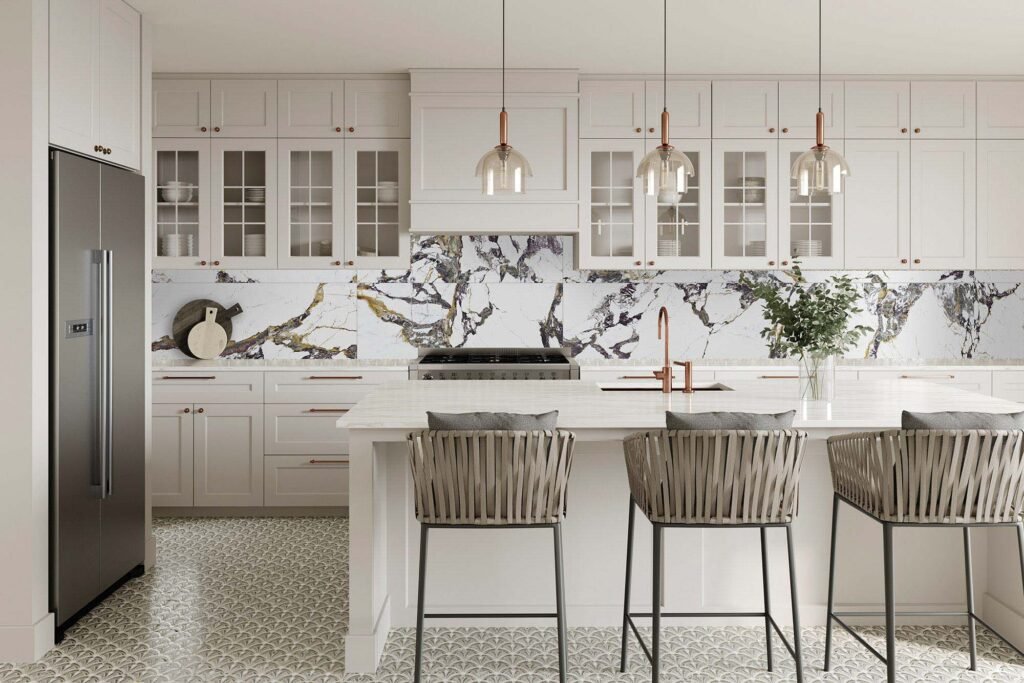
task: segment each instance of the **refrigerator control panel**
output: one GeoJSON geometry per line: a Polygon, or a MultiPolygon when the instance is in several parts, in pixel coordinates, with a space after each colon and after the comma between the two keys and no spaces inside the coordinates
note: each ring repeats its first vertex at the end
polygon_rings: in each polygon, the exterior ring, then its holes
{"type": "Polygon", "coordinates": [[[65,328],[65,338],[72,338],[85,336],[89,336],[93,334],[93,319],[83,319],[81,320],[72,320],[66,321],[65,328]]]}

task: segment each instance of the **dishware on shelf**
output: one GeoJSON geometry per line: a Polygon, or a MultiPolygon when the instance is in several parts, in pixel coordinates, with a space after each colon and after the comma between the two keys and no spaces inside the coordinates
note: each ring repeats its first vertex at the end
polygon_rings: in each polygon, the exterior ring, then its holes
{"type": "Polygon", "coordinates": [[[247,256],[266,256],[266,239],[264,235],[260,234],[253,234],[244,236],[244,254],[247,256]]]}
{"type": "Polygon", "coordinates": [[[792,251],[794,257],[814,257],[824,255],[822,240],[797,240],[792,243],[792,251]]]}
{"type": "Polygon", "coordinates": [[[319,256],[332,256],[332,244],[330,240],[321,240],[319,243],[319,256]]]}
{"type": "Polygon", "coordinates": [[[249,203],[265,203],[266,192],[264,188],[248,187],[244,191],[244,200],[249,203]]]}
{"type": "Polygon", "coordinates": [[[659,238],[657,242],[657,252],[659,256],[663,257],[680,255],[680,246],[675,238],[670,237],[668,238],[659,238]]]}
{"type": "Polygon", "coordinates": [[[378,202],[383,203],[397,203],[399,194],[398,189],[398,183],[394,181],[380,181],[378,187],[377,194],[378,202]]]}
{"type": "Polygon", "coordinates": [[[183,203],[190,202],[192,198],[194,190],[194,186],[189,183],[173,180],[175,181],[168,181],[160,191],[161,201],[169,203],[183,203]]]}
{"type": "Polygon", "coordinates": [[[741,181],[744,188],[743,193],[744,202],[749,203],[763,203],[765,199],[766,178],[762,177],[746,177],[741,181]]]}
{"type": "Polygon", "coordinates": [[[763,239],[759,241],[750,241],[745,244],[745,256],[766,256],[766,243],[763,239]]]}
{"type": "Polygon", "coordinates": [[[195,256],[195,237],[191,234],[170,234],[161,236],[159,244],[159,250],[158,255],[168,257],[195,256]]]}

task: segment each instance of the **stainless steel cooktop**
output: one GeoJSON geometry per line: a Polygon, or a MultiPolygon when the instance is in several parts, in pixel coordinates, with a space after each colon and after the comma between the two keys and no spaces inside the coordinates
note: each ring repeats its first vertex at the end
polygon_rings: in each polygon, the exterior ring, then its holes
{"type": "Polygon", "coordinates": [[[559,348],[446,348],[442,349],[420,349],[417,360],[410,365],[410,378],[428,380],[481,379],[519,380],[524,379],[579,379],[579,366],[570,356],[567,349],[559,348]]]}

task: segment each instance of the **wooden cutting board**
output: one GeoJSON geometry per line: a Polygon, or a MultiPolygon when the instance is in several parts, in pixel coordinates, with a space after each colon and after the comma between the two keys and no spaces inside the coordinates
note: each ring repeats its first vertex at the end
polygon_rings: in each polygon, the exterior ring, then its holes
{"type": "Polygon", "coordinates": [[[187,346],[192,355],[200,359],[210,359],[217,358],[226,347],[228,338],[224,329],[217,321],[218,308],[210,307],[206,309],[206,319],[198,323],[189,331],[187,339],[187,346]]]}
{"type": "Polygon", "coordinates": [[[243,311],[237,303],[228,309],[213,300],[200,299],[191,301],[179,309],[172,323],[172,336],[178,349],[187,355],[195,357],[189,350],[187,341],[189,333],[193,326],[204,320],[206,309],[212,307],[218,309],[217,321],[224,329],[227,336],[230,341],[233,330],[231,317],[243,311]]]}

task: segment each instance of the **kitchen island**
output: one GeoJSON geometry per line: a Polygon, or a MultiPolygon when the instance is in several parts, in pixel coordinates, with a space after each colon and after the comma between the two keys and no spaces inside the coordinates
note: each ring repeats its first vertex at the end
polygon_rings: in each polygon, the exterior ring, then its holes
{"type": "MultiPolygon", "coordinates": [[[[799,515],[793,524],[803,625],[824,624],[832,493],[825,439],[848,431],[899,428],[901,410],[1014,412],[1021,404],[919,381],[839,383],[832,403],[805,402],[758,382],[728,382],[689,394],[654,391],[655,382],[638,382],[632,391],[604,391],[597,383],[573,381],[481,381],[405,382],[381,385],[337,422],[350,433],[350,483],[349,628],[346,638],[346,667],[349,672],[374,672],[391,628],[415,625],[418,548],[406,435],[426,427],[426,411],[450,412],[493,411],[536,413],[559,410],[559,427],[577,433],[576,451],[569,483],[568,510],[563,528],[568,626],[618,626],[621,622],[626,532],[629,495],[621,443],[629,432],[664,428],[666,410],[689,412],[726,411],[773,413],[796,409],[795,427],[809,432],[801,479],[799,515]]],[[[508,531],[451,529],[432,534],[426,588],[428,612],[549,612],[554,599],[549,532],[530,529],[508,531]]],[[[670,530],[666,536],[664,608],[669,611],[758,610],[762,602],[756,529],[670,530]]],[[[963,603],[961,534],[945,529],[897,530],[896,570],[897,598],[906,609],[951,611],[963,603]]],[[[882,602],[881,527],[846,507],[840,514],[836,596],[838,609],[877,610],[882,602]]],[[[633,574],[634,610],[650,611],[651,529],[642,516],[638,516],[633,574]]],[[[788,622],[785,542],[782,532],[768,531],[775,618],[788,622]]],[[[987,597],[985,564],[987,537],[976,534],[976,594],[987,597]]],[[[996,530],[1009,543],[1015,540],[1010,530],[996,530]]],[[[474,620],[481,625],[503,623],[474,620]]]]}

